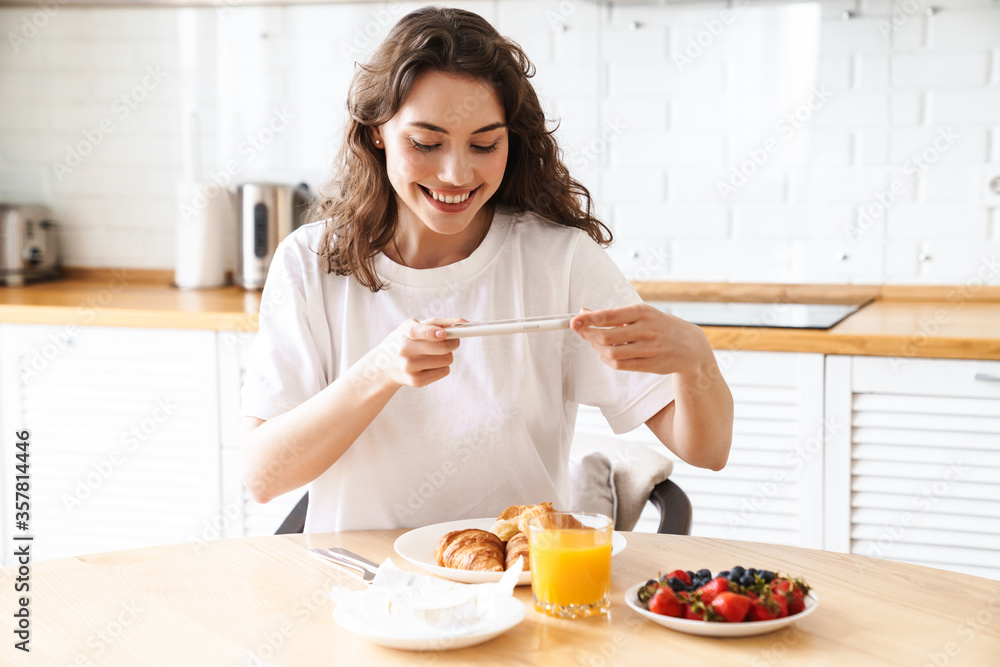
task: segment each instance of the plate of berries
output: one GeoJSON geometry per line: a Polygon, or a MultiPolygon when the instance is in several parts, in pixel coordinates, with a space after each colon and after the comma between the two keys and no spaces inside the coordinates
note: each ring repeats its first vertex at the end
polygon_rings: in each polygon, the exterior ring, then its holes
{"type": "Polygon", "coordinates": [[[721,637],[745,637],[773,632],[792,625],[815,611],[819,602],[804,580],[766,570],[737,566],[714,575],[707,569],[696,571],[677,570],[631,587],[625,594],[626,603],[635,611],[650,620],[673,630],[702,636],[721,637]]]}

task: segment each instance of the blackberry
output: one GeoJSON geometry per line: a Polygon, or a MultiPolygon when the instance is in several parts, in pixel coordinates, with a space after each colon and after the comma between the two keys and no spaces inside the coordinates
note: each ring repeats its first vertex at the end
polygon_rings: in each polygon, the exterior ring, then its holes
{"type": "Polygon", "coordinates": [[[712,577],[712,572],[708,569],[700,569],[696,574],[700,579],[710,580],[712,577]]]}
{"type": "Polygon", "coordinates": [[[686,588],[686,584],[681,580],[676,577],[671,577],[667,580],[667,584],[673,591],[678,592],[683,590],[686,588]]]}

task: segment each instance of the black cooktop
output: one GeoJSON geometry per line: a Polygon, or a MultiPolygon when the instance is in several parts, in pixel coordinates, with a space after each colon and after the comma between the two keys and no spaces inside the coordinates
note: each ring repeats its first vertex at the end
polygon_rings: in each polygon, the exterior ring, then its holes
{"type": "Polygon", "coordinates": [[[649,304],[663,311],[695,324],[706,326],[818,329],[822,330],[829,329],[866,304],[812,304],[790,303],[721,302],[668,301],[648,301],[649,304]]]}

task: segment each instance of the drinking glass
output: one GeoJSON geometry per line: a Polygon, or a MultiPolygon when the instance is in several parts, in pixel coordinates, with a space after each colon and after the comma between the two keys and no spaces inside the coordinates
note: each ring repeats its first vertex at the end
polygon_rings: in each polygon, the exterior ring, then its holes
{"type": "Polygon", "coordinates": [[[532,518],[528,524],[529,549],[533,596],[536,610],[556,617],[574,619],[606,613],[610,606],[611,558],[612,547],[613,521],[605,515],[576,512],[557,512],[532,518]]]}

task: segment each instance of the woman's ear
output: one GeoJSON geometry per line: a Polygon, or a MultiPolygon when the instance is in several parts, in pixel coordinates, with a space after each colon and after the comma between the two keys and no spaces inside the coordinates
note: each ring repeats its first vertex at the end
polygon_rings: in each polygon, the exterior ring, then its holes
{"type": "Polygon", "coordinates": [[[367,130],[370,137],[375,146],[379,148],[384,148],[384,146],[379,128],[374,126],[368,126],[367,130]]]}

